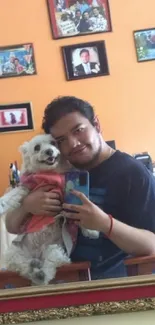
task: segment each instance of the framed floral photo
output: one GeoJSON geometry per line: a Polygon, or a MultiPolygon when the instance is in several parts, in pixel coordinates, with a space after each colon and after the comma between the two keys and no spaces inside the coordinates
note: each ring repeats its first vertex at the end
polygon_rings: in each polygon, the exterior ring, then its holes
{"type": "Polygon", "coordinates": [[[49,12],[51,27],[54,40],[55,39],[64,38],[74,36],[78,36],[91,34],[98,33],[109,32],[112,30],[111,23],[109,4],[108,0],[47,0],[49,12]]]}
{"type": "Polygon", "coordinates": [[[8,132],[12,132],[23,131],[31,130],[34,128],[33,121],[31,105],[31,103],[20,103],[16,104],[10,104],[0,105],[0,133],[8,132]]]}
{"type": "Polygon", "coordinates": [[[93,42],[78,44],[62,47],[62,50],[65,68],[66,75],[66,79],[69,80],[73,80],[82,79],[101,76],[109,75],[109,71],[107,57],[106,53],[105,42],[103,41],[96,41],[98,42],[93,42]]]}
{"type": "Polygon", "coordinates": [[[36,74],[36,68],[35,63],[33,45],[30,43],[26,44],[15,45],[13,46],[0,47],[0,78],[17,77],[36,74]]]}
{"type": "Polygon", "coordinates": [[[134,31],[134,38],[136,50],[137,58],[138,62],[141,62],[155,60],[155,28],[151,28],[147,29],[134,31]]]}

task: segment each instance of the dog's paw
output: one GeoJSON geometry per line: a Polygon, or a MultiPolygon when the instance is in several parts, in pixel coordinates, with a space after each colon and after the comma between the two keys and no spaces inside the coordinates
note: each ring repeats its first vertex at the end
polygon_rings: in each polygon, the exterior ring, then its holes
{"type": "Polygon", "coordinates": [[[82,228],[81,231],[82,229],[82,233],[85,237],[89,237],[91,239],[95,239],[99,238],[100,233],[98,231],[94,230],[93,230],[82,228]]]}
{"type": "Polygon", "coordinates": [[[42,266],[42,264],[40,260],[35,258],[31,260],[30,264],[30,268],[32,269],[36,268],[40,269],[42,266]]]}
{"type": "Polygon", "coordinates": [[[46,281],[46,277],[44,271],[41,269],[39,269],[36,268],[32,270],[34,271],[30,274],[30,278],[31,280],[33,285],[43,285],[47,284],[46,281]]]}
{"type": "Polygon", "coordinates": [[[44,271],[40,269],[41,270],[38,270],[34,273],[34,277],[38,280],[40,281],[44,281],[45,277],[45,275],[44,271]]]}

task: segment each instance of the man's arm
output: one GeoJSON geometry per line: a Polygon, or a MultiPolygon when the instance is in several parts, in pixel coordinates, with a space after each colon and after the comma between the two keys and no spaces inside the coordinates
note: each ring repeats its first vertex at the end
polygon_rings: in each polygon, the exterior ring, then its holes
{"type": "MultiPolygon", "coordinates": [[[[132,226],[126,224],[113,218],[113,227],[112,227],[109,239],[117,246],[122,250],[127,253],[131,255],[138,255],[136,256],[145,255],[150,255],[155,254],[155,235],[153,232],[153,225],[151,228],[151,221],[148,220],[150,224],[148,225],[151,230],[141,229],[140,222],[138,226],[139,228],[132,226]]],[[[72,191],[83,203],[83,205],[79,206],[68,204],[63,204],[63,210],[69,210],[77,212],[74,213],[63,212],[63,215],[68,218],[74,219],[76,224],[82,227],[95,230],[102,232],[106,235],[108,234],[111,227],[111,219],[108,214],[107,214],[89,200],[85,195],[81,193],[76,191],[72,191]]],[[[148,217],[149,220],[149,214],[148,217]]]]}
{"type": "MultiPolygon", "coordinates": [[[[151,255],[155,254],[155,234],[150,231],[133,227],[123,223],[113,218],[113,227],[109,239],[122,250],[127,253],[131,255],[135,255],[139,256],[146,255],[151,255]]],[[[110,228],[110,219],[108,215],[104,214],[102,218],[102,220],[100,230],[106,234],[107,234],[110,228]]]]}
{"type": "Polygon", "coordinates": [[[46,192],[49,191],[49,186],[45,187],[41,188],[29,194],[23,201],[23,203],[21,207],[13,211],[7,213],[5,219],[6,226],[7,230],[9,233],[18,234],[21,232],[21,226],[23,226],[27,220],[27,218],[31,215],[29,214],[35,215],[50,216],[54,216],[61,212],[61,208],[62,210],[61,204],[58,193],[50,192],[46,192]]]}
{"type": "Polygon", "coordinates": [[[24,210],[23,206],[20,206],[22,207],[16,209],[13,211],[7,213],[5,219],[6,228],[9,233],[15,234],[19,234],[22,224],[24,224],[29,215],[29,213],[24,210]]]}

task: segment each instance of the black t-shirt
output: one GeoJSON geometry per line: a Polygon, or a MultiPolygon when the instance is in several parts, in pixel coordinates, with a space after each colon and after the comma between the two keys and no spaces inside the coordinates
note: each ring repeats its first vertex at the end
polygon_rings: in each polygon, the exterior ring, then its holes
{"type": "MultiPolygon", "coordinates": [[[[110,214],[118,220],[124,223],[137,228],[146,229],[155,232],[155,178],[143,164],[127,154],[119,151],[116,151],[111,157],[90,171],[90,200],[98,206],[108,214],[110,214]]],[[[101,233],[99,239],[90,239],[83,236],[79,229],[77,244],[71,256],[72,261],[83,261],[90,260],[93,270],[101,269],[103,272],[124,259],[127,254],[120,249],[113,243],[101,233]]]]}

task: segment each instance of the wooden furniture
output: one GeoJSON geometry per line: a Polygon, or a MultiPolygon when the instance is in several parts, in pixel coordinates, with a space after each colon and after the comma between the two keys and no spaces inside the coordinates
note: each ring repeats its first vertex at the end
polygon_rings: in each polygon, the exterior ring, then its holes
{"type": "Polygon", "coordinates": [[[70,282],[85,281],[89,281],[91,280],[90,269],[90,262],[81,262],[79,263],[75,263],[67,264],[59,268],[58,269],[55,280],[50,283],[61,283],[70,282]]]}
{"type": "MultiPolygon", "coordinates": [[[[90,262],[82,262],[80,263],[73,263],[65,265],[59,268],[58,267],[57,273],[55,279],[50,283],[52,284],[61,283],[74,282],[87,280],[91,281],[90,272],[90,262]]],[[[11,288],[24,287],[31,286],[31,281],[19,275],[15,272],[13,272],[5,270],[1,270],[0,273],[0,289],[6,289],[11,288]]]]}
{"type": "Polygon", "coordinates": [[[124,262],[125,266],[126,264],[128,276],[143,275],[151,274],[155,273],[155,255],[151,255],[153,256],[146,256],[131,258],[126,259],[124,262]]]}

